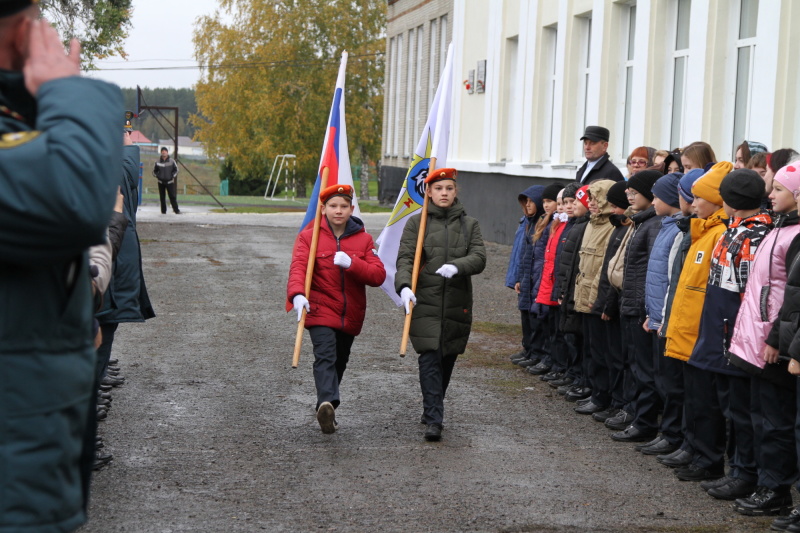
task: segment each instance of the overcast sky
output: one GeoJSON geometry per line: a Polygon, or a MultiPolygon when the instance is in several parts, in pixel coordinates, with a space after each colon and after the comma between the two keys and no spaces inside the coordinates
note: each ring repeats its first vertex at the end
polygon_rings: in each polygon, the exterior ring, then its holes
{"type": "Polygon", "coordinates": [[[89,73],[88,75],[109,81],[124,87],[163,87],[190,88],[198,81],[200,72],[198,68],[174,68],[198,65],[193,59],[192,35],[195,21],[199,16],[212,14],[218,7],[218,0],[133,0],[134,11],[132,19],[132,27],[124,46],[128,56],[127,61],[117,57],[97,62],[97,67],[104,70],[89,73]],[[171,70],[129,70],[142,69],[149,67],[169,67],[171,70]]]}

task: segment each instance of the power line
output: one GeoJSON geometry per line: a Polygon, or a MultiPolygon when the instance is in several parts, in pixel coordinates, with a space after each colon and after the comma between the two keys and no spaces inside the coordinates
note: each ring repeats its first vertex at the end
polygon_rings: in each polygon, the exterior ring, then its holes
{"type": "MultiPolygon", "coordinates": [[[[315,60],[307,61],[291,60],[235,63],[207,65],[200,64],[185,66],[159,67],[106,68],[95,68],[89,69],[90,72],[95,71],[146,71],[179,70],[214,69],[241,69],[264,68],[291,67],[303,67],[316,66],[331,64],[339,64],[339,59],[331,59],[329,60],[315,60]]],[[[359,61],[366,60],[384,55],[384,51],[370,54],[352,55],[348,57],[359,61]]]]}

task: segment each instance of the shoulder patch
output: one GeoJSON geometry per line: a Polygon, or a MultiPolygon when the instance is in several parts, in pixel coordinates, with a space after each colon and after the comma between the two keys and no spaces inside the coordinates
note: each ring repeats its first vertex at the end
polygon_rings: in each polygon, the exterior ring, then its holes
{"type": "Polygon", "coordinates": [[[7,133],[0,136],[0,149],[6,149],[13,148],[32,141],[40,135],[40,131],[23,131],[21,132],[7,133]]]}

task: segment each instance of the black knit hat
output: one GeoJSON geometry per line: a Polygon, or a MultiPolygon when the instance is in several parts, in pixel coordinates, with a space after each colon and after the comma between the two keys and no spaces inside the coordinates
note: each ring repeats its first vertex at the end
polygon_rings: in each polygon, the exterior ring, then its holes
{"type": "Polygon", "coordinates": [[[578,190],[581,186],[578,182],[572,182],[564,187],[564,191],[561,197],[565,199],[570,198],[574,199],[576,194],[578,190]]]}
{"type": "Polygon", "coordinates": [[[542,200],[546,199],[554,201],[557,201],[557,197],[559,192],[564,188],[562,185],[553,183],[545,187],[542,196],[542,200]]]}
{"type": "Polygon", "coordinates": [[[38,1],[28,0],[0,0],[0,18],[15,14],[39,2],[38,1]]]}
{"type": "Polygon", "coordinates": [[[627,183],[628,188],[633,189],[652,202],[654,197],[652,193],[652,187],[659,178],[663,176],[663,173],[656,170],[646,170],[639,172],[630,177],[627,183]]]}
{"type": "Polygon", "coordinates": [[[629,204],[625,190],[629,187],[627,181],[619,181],[610,187],[606,196],[608,202],[619,208],[626,209],[629,205],[629,204]]]}
{"type": "Polygon", "coordinates": [[[738,169],[725,176],[720,186],[720,193],[725,203],[734,209],[741,210],[748,210],[760,208],[765,191],[765,184],[763,179],[756,171],[749,169],[738,169]]]}

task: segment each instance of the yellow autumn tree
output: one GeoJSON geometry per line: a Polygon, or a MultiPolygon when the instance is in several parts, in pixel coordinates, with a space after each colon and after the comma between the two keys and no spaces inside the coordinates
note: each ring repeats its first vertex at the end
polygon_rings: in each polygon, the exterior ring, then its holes
{"type": "Polygon", "coordinates": [[[204,67],[204,74],[196,89],[198,112],[192,119],[197,129],[196,139],[205,143],[210,154],[230,157],[239,175],[268,174],[274,157],[286,153],[296,154],[299,180],[298,193],[304,196],[306,183],[315,179],[341,54],[345,49],[349,54],[345,91],[347,129],[351,160],[365,166],[379,159],[382,112],[383,56],[385,45],[386,1],[380,0],[219,0],[220,7],[214,15],[198,18],[193,39],[196,57],[204,67]]]}

